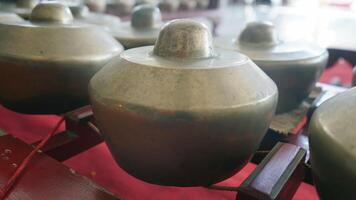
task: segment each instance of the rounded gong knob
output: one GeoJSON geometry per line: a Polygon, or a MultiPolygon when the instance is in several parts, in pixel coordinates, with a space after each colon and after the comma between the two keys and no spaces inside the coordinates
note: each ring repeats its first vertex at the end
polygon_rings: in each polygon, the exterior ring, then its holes
{"type": "Polygon", "coordinates": [[[277,33],[273,24],[268,22],[250,22],[241,33],[237,42],[243,45],[258,45],[273,46],[278,44],[279,42],[278,38],[277,33]]]}
{"type": "Polygon", "coordinates": [[[135,7],[132,13],[131,24],[131,26],[135,28],[140,29],[152,28],[161,23],[162,19],[160,10],[155,6],[153,5],[147,4],[143,4],[145,5],[140,5],[135,7]]]}
{"type": "Polygon", "coordinates": [[[64,23],[68,23],[72,21],[73,17],[71,12],[69,8],[63,4],[56,2],[44,2],[46,3],[41,3],[36,6],[32,11],[31,15],[30,16],[30,21],[35,22],[45,22],[64,23]]]}
{"type": "Polygon", "coordinates": [[[74,5],[76,6],[71,6],[69,7],[72,14],[74,16],[78,18],[85,18],[90,12],[89,8],[85,5],[74,5]]]}
{"type": "Polygon", "coordinates": [[[211,34],[208,28],[203,24],[193,20],[185,19],[177,19],[179,20],[174,20],[165,25],[160,32],[158,39],[155,44],[154,49],[154,54],[158,56],[165,57],[190,58],[205,58],[212,57],[214,53],[211,34]]]}

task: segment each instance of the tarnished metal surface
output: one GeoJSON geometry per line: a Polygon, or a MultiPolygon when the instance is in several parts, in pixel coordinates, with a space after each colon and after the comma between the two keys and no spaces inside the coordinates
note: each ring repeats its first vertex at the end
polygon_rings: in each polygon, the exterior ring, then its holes
{"type": "Polygon", "coordinates": [[[356,136],[355,132],[356,128],[356,88],[353,88],[336,96],[325,102],[317,109],[312,118],[309,129],[310,133],[309,139],[310,143],[312,170],[317,188],[322,200],[356,199],[356,192],[355,188],[356,182],[356,136]]]}
{"type": "Polygon", "coordinates": [[[90,79],[98,70],[112,58],[120,53],[124,49],[112,36],[94,26],[71,22],[72,16],[68,8],[58,3],[44,3],[36,6],[31,16],[31,21],[9,22],[0,24],[0,102],[5,106],[17,112],[30,113],[62,113],[84,105],[88,103],[87,94],[87,86],[90,79]]]}
{"type": "Polygon", "coordinates": [[[197,22],[195,23],[189,23],[182,25],[182,30],[177,30],[177,27],[172,25],[170,26],[165,26],[163,31],[160,32],[158,40],[155,45],[153,50],[153,54],[161,57],[172,58],[205,58],[214,57],[215,53],[213,49],[211,34],[205,25],[200,24],[199,28],[197,28],[197,22]],[[187,35],[191,35],[189,39],[187,35]],[[173,38],[176,40],[171,40],[173,38]]]}
{"type": "Polygon", "coordinates": [[[102,13],[90,12],[87,6],[83,5],[73,5],[69,7],[74,17],[77,21],[92,24],[97,25],[110,31],[114,29],[119,26],[120,26],[121,21],[119,17],[112,15],[102,13]]]}
{"type": "Polygon", "coordinates": [[[141,5],[135,7],[132,13],[131,22],[124,22],[119,26],[112,30],[113,36],[127,49],[138,47],[142,46],[153,45],[158,37],[159,31],[162,25],[161,16],[160,10],[156,6],[152,5],[141,5]]]}
{"type": "Polygon", "coordinates": [[[277,113],[283,113],[297,108],[304,99],[308,97],[308,95],[318,79],[326,64],[328,57],[326,49],[314,45],[299,41],[300,42],[288,42],[280,41],[272,24],[265,22],[252,22],[246,26],[237,40],[225,38],[218,38],[215,42],[216,47],[239,51],[247,55],[272,78],[278,87],[279,93],[279,98],[277,110],[277,113]]]}
{"type": "Polygon", "coordinates": [[[152,183],[166,185],[187,186],[210,185],[232,176],[246,164],[259,145],[273,117],[277,102],[278,93],[276,86],[270,78],[247,57],[234,51],[214,50],[210,33],[204,25],[192,20],[175,20],[163,27],[155,47],[150,46],[127,50],[108,64],[94,76],[90,83],[89,89],[94,113],[100,129],[110,149],[118,164],[130,174],[142,180],[152,183]]]}

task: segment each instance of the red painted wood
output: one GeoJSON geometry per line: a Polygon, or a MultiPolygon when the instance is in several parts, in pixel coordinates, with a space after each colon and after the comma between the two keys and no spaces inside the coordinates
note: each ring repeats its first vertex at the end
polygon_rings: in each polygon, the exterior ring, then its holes
{"type": "MultiPolygon", "coordinates": [[[[9,195],[4,199],[9,200],[61,200],[77,200],[81,199],[90,200],[113,200],[117,198],[110,194],[100,187],[88,179],[76,174],[71,170],[60,163],[42,153],[38,153],[30,163],[23,174],[15,184],[9,195]]],[[[17,166],[19,166],[21,162],[30,152],[33,149],[28,145],[10,135],[0,136],[0,186],[2,186],[10,177],[14,172],[17,166]]]]}
{"type": "MultiPolygon", "coordinates": [[[[59,161],[63,161],[68,159],[85,151],[103,142],[99,131],[94,124],[93,112],[92,111],[91,106],[86,106],[65,114],[66,130],[59,133],[52,137],[43,149],[43,152],[55,159],[59,161]]],[[[37,144],[41,141],[38,141],[33,144],[37,144]]]]}

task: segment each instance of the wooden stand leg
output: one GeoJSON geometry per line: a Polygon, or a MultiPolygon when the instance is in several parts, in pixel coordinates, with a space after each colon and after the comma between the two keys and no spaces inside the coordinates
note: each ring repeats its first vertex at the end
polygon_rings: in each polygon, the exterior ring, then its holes
{"type": "MultiPolygon", "coordinates": [[[[74,170],[70,169],[59,162],[42,153],[37,153],[25,169],[24,173],[16,180],[14,187],[10,190],[6,200],[68,200],[79,200],[83,199],[88,200],[117,200],[118,198],[87,178],[80,175],[76,174],[74,170]]],[[[16,170],[33,149],[31,146],[10,135],[0,136],[0,187],[3,187],[16,170]]]]}
{"type": "Polygon", "coordinates": [[[304,159],[305,160],[306,151],[300,147],[292,144],[282,143],[278,143],[257,167],[254,171],[242,184],[239,188],[239,191],[237,195],[237,200],[291,200],[304,177],[305,169],[304,159]]]}
{"type": "MultiPolygon", "coordinates": [[[[87,106],[68,113],[64,116],[66,124],[66,130],[53,136],[42,150],[45,153],[51,157],[59,161],[63,161],[68,159],[76,155],[85,151],[94,146],[103,142],[99,131],[94,124],[94,120],[91,108],[90,106],[87,106]]],[[[34,143],[37,144],[38,142],[34,143]]]]}

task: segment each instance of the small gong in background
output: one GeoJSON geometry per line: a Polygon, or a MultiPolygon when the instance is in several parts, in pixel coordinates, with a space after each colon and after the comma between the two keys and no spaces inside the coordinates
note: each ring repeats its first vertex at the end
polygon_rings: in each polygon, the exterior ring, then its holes
{"type": "Polygon", "coordinates": [[[132,13],[131,20],[130,22],[122,22],[120,26],[118,26],[112,30],[112,35],[127,49],[142,46],[153,45],[157,39],[160,29],[162,25],[161,13],[158,7],[149,4],[140,5],[135,7],[132,13]]]}
{"type": "Polygon", "coordinates": [[[0,23],[0,103],[4,106],[14,111],[23,113],[36,114],[54,114],[66,112],[88,104],[88,95],[87,88],[90,78],[105,64],[111,59],[121,53],[123,48],[110,34],[94,25],[84,24],[73,22],[73,18],[71,12],[68,7],[60,3],[53,2],[39,3],[33,10],[30,17],[30,21],[16,21],[0,23]]]}
{"type": "Polygon", "coordinates": [[[115,27],[120,26],[121,21],[119,17],[112,15],[102,13],[92,12],[89,10],[87,6],[83,5],[73,5],[69,7],[75,19],[76,20],[80,22],[92,24],[97,25],[103,28],[107,29],[107,31],[111,32],[115,27]]]}
{"type": "Polygon", "coordinates": [[[215,46],[221,48],[241,52],[247,55],[264,71],[269,75],[276,84],[279,91],[279,97],[277,109],[277,113],[282,113],[290,111],[298,107],[311,91],[326,65],[328,57],[328,53],[326,49],[315,44],[311,44],[303,41],[290,42],[282,41],[278,38],[278,34],[273,24],[266,22],[250,22],[240,34],[237,39],[227,38],[217,38],[215,41],[215,46]]]}

